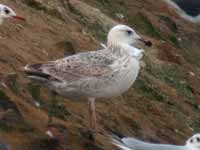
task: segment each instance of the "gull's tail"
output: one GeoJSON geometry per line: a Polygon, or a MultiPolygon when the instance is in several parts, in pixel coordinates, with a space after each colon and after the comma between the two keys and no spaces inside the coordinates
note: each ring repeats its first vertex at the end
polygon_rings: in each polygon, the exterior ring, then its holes
{"type": "Polygon", "coordinates": [[[43,63],[39,63],[37,64],[33,64],[27,65],[25,66],[23,71],[27,74],[28,77],[34,79],[34,80],[45,81],[43,82],[48,81],[55,81],[60,82],[58,81],[60,80],[55,77],[48,71],[50,67],[51,68],[54,64],[53,63],[41,64],[43,63]]]}

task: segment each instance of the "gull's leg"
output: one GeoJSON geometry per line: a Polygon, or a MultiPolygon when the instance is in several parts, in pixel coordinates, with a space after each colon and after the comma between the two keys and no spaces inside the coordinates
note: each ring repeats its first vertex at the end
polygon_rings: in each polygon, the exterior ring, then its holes
{"type": "Polygon", "coordinates": [[[96,119],[97,121],[96,117],[95,102],[95,98],[90,98],[88,99],[89,105],[89,109],[90,123],[90,127],[94,130],[96,130],[96,119]]]}

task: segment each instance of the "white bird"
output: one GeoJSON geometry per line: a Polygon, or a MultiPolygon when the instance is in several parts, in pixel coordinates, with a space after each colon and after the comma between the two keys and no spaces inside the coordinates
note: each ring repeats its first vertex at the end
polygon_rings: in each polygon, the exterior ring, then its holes
{"type": "Polygon", "coordinates": [[[156,144],[144,142],[140,140],[138,140],[134,138],[129,137],[119,138],[112,138],[112,143],[116,146],[118,147],[122,150],[200,150],[200,134],[195,134],[197,135],[194,135],[190,138],[187,140],[185,145],[179,145],[161,144],[156,144]]]}
{"type": "Polygon", "coordinates": [[[106,98],[118,96],[124,92],[129,89],[136,79],[138,75],[140,68],[139,60],[141,59],[143,54],[143,50],[135,48],[131,45],[138,43],[136,42],[141,41],[147,45],[151,46],[151,42],[143,40],[133,29],[125,25],[117,25],[110,30],[107,39],[107,46],[102,50],[85,52],[63,58],[58,60],[45,63],[34,64],[25,66],[24,70],[30,78],[41,81],[44,84],[57,93],[72,99],[89,99],[90,126],[94,129],[96,128],[95,99],[100,98],[106,98]]]}
{"type": "Polygon", "coordinates": [[[0,24],[2,24],[5,18],[6,19],[11,18],[20,20],[25,21],[25,18],[21,17],[22,16],[17,16],[15,12],[9,7],[5,5],[1,4],[0,5],[0,24]]]}

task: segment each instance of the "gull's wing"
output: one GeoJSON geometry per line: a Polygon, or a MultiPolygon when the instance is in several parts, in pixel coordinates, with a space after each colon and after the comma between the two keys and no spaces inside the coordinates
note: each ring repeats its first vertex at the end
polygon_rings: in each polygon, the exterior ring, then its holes
{"type": "Polygon", "coordinates": [[[130,137],[126,138],[123,138],[121,139],[124,145],[125,145],[130,148],[132,149],[130,150],[187,150],[185,146],[167,145],[169,144],[155,144],[147,143],[133,138],[129,138],[130,137]]]}
{"type": "Polygon", "coordinates": [[[71,82],[79,80],[86,78],[103,76],[112,72],[113,71],[111,66],[114,64],[115,60],[112,56],[107,53],[107,51],[101,50],[102,51],[91,52],[81,53],[61,59],[58,60],[45,63],[38,64],[28,65],[25,67],[25,71],[29,76],[38,78],[39,79],[44,79],[71,82]]]}
{"type": "Polygon", "coordinates": [[[133,149],[132,149],[128,147],[126,147],[128,146],[124,144],[123,141],[112,138],[112,144],[113,144],[118,147],[122,150],[135,150],[133,149]]]}
{"type": "Polygon", "coordinates": [[[155,144],[144,142],[140,140],[138,140],[134,138],[129,137],[125,137],[121,138],[115,134],[108,137],[112,138],[110,139],[112,140],[112,144],[113,144],[119,148],[119,149],[124,150],[187,150],[186,146],[169,145],[167,144],[155,144]]]}

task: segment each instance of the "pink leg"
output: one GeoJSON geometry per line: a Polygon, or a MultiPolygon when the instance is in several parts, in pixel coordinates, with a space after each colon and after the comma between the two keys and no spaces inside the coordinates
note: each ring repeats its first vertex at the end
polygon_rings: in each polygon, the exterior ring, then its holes
{"type": "Polygon", "coordinates": [[[90,127],[94,130],[96,130],[96,117],[95,102],[95,98],[91,98],[87,99],[89,100],[89,109],[90,123],[90,127]]]}

